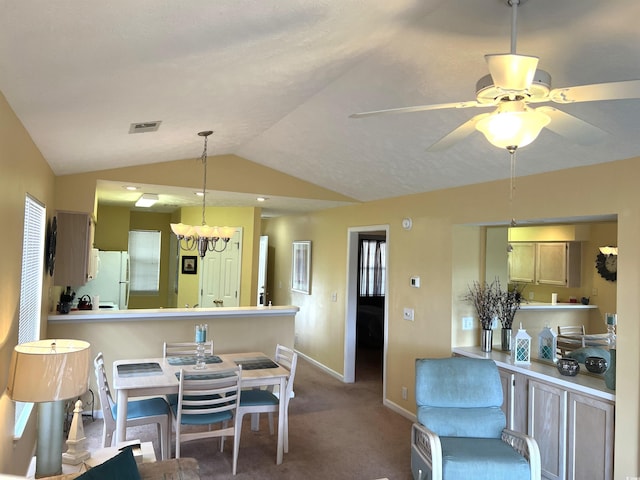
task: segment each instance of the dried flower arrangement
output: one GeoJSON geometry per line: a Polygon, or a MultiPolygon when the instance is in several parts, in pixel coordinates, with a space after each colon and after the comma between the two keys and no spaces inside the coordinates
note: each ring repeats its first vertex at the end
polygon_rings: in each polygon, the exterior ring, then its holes
{"type": "Polygon", "coordinates": [[[497,314],[500,320],[503,329],[511,329],[515,315],[521,304],[521,290],[518,289],[517,285],[511,290],[502,291],[499,280],[497,278],[496,283],[496,290],[499,296],[497,314]]]}
{"type": "Polygon", "coordinates": [[[499,313],[500,295],[499,283],[495,281],[488,284],[485,282],[482,283],[475,281],[472,286],[468,286],[469,293],[464,298],[474,306],[483,330],[490,330],[492,326],[493,320],[499,313]]]}

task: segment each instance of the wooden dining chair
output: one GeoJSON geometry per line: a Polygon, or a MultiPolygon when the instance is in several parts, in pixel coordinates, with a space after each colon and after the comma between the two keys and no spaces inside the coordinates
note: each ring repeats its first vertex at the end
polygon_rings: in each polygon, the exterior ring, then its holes
{"type": "MultiPolygon", "coordinates": [[[[197,342],[164,342],[163,349],[163,357],[192,355],[196,355],[197,342]]],[[[213,340],[207,340],[209,341],[203,342],[205,355],[213,355],[213,340]]]]}
{"type": "MultiPolygon", "coordinates": [[[[161,396],[136,400],[127,401],[127,427],[153,424],[157,424],[158,437],[160,443],[162,459],[167,459],[171,457],[170,444],[171,416],[168,403],[161,396]]],[[[103,448],[112,446],[114,434],[116,429],[117,405],[112,396],[105,370],[103,355],[101,351],[94,359],[95,372],[104,422],[102,441],[103,448]]]]}
{"type": "MultiPolygon", "coordinates": [[[[178,404],[171,406],[174,418],[176,458],[180,458],[181,447],[182,443],[205,438],[220,437],[220,451],[223,451],[225,437],[229,436],[234,437],[234,444],[238,443],[235,437],[237,417],[236,412],[240,395],[240,384],[242,373],[241,366],[236,368],[214,373],[186,373],[181,369],[179,373],[179,385],[178,404]],[[195,430],[183,431],[182,426],[209,426],[207,430],[195,430]],[[216,424],[222,424],[217,430],[210,427],[216,424]],[[234,425],[228,425],[233,419],[234,425]]],[[[232,472],[235,476],[237,467],[237,450],[234,447],[232,472]]]]}
{"type": "Polygon", "coordinates": [[[585,334],[585,329],[584,325],[579,325],[575,326],[558,326],[558,335],[556,339],[557,353],[560,357],[564,357],[570,352],[579,348],[583,347],[583,338],[585,334]]]}
{"type": "Polygon", "coordinates": [[[242,391],[240,402],[237,414],[238,420],[236,424],[238,427],[236,434],[235,450],[239,448],[242,424],[242,419],[245,414],[252,414],[251,425],[252,430],[259,430],[259,413],[268,413],[269,417],[269,422],[270,434],[274,435],[274,425],[273,414],[278,412],[279,408],[279,395],[285,395],[285,399],[283,425],[283,442],[284,452],[288,454],[288,407],[290,398],[293,396],[293,388],[297,364],[298,354],[289,348],[278,344],[276,347],[275,360],[278,364],[288,370],[289,374],[284,392],[278,392],[278,396],[270,389],[246,389],[242,391]]]}

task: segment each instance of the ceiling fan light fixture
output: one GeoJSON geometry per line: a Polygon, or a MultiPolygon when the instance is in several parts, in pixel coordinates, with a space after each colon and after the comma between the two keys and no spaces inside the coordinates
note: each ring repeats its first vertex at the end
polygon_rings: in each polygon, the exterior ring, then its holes
{"type": "Polygon", "coordinates": [[[485,56],[489,71],[495,86],[507,91],[511,91],[520,92],[528,90],[533,81],[539,59],[538,57],[515,54],[489,54],[485,56]]]}
{"type": "Polygon", "coordinates": [[[520,148],[529,144],[535,140],[542,129],[550,123],[550,117],[543,113],[525,106],[524,102],[519,101],[517,102],[503,102],[495,113],[487,116],[479,120],[476,124],[476,129],[482,133],[490,143],[499,148],[520,148]]]}

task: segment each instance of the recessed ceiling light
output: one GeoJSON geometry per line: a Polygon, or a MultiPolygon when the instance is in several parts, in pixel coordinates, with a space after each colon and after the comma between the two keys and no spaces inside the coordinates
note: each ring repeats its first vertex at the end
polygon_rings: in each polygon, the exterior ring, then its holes
{"type": "Polygon", "coordinates": [[[203,197],[202,196],[204,195],[202,191],[198,191],[193,193],[197,196],[203,197]]]}
{"type": "Polygon", "coordinates": [[[135,191],[139,190],[139,187],[135,186],[128,185],[130,186],[123,186],[123,188],[129,191],[135,191]]]}
{"type": "Polygon", "coordinates": [[[259,202],[264,202],[269,199],[265,197],[257,197],[257,199],[255,199],[259,202]]]}
{"type": "Polygon", "coordinates": [[[141,207],[146,208],[150,207],[156,203],[159,199],[158,195],[156,194],[152,194],[144,193],[138,200],[135,204],[136,207],[141,207]]]}

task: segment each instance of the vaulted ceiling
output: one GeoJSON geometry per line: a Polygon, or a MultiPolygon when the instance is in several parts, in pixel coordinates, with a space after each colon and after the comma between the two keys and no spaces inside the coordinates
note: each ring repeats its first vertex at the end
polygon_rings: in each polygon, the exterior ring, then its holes
{"type": "MultiPolygon", "coordinates": [[[[190,0],[182,2],[160,0],[111,0],[104,2],[60,0],[54,2],[0,0],[0,89],[57,175],[198,157],[203,144],[195,132],[214,129],[208,148],[211,155],[231,153],[361,201],[367,201],[509,177],[509,154],[490,145],[478,131],[446,150],[428,153],[427,147],[478,113],[477,109],[453,109],[355,119],[349,117],[353,112],[475,99],[475,81],[488,73],[484,54],[509,52],[512,8],[503,0],[190,0]],[[131,122],[163,121],[157,132],[128,134],[131,122]]],[[[640,78],[640,2],[633,0],[527,0],[518,7],[517,53],[540,56],[539,67],[552,75],[552,88],[640,78]]],[[[518,151],[518,175],[523,175],[640,156],[640,99],[567,104],[557,107],[608,132],[596,145],[581,145],[545,129],[534,143],[518,151]]]]}

